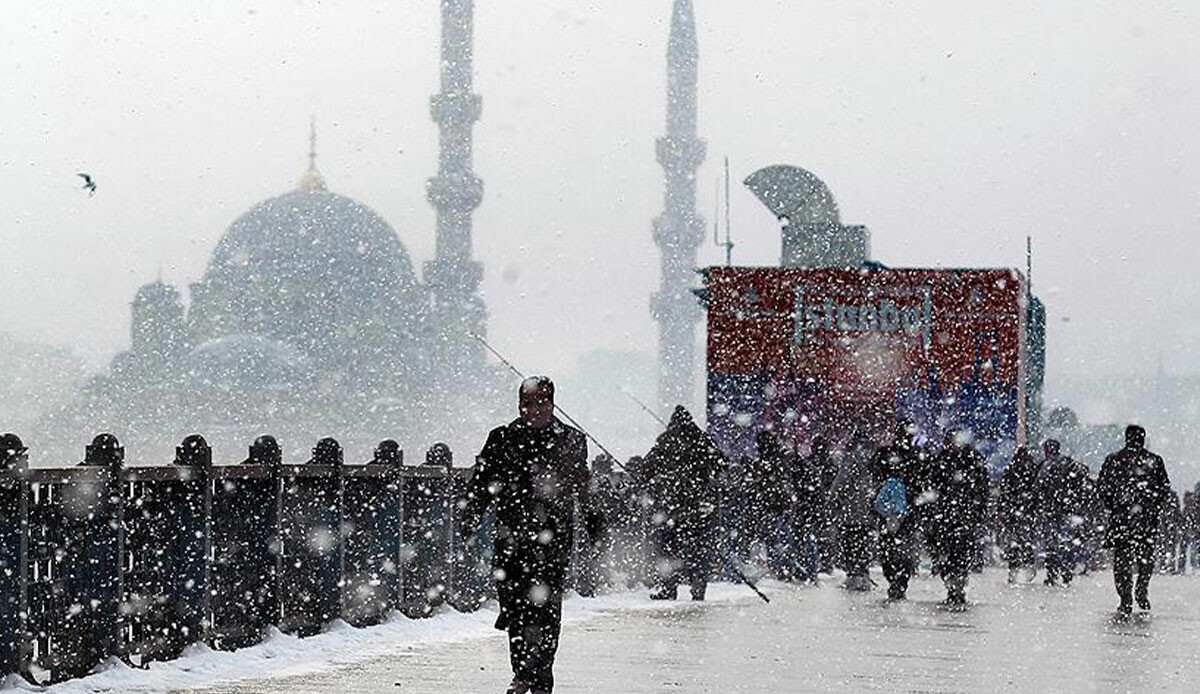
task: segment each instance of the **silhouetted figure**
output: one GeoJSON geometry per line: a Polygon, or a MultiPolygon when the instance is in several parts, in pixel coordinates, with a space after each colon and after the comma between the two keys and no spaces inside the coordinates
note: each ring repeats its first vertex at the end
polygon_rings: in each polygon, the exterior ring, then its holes
{"type": "Polygon", "coordinates": [[[1038,506],[1040,499],[1038,480],[1039,465],[1027,448],[1022,446],[1015,451],[1013,460],[1003,473],[1000,485],[999,515],[1003,533],[1006,539],[1005,548],[1009,571],[1009,582],[1015,582],[1023,571],[1028,574],[1027,580],[1031,580],[1036,571],[1035,562],[1040,516],[1038,506]]]}
{"type": "Polygon", "coordinates": [[[874,529],[878,522],[873,510],[875,486],[871,468],[872,447],[870,441],[860,434],[856,434],[844,456],[831,488],[828,504],[832,522],[837,526],[841,547],[842,564],[847,576],[844,586],[850,590],[862,591],[871,590],[872,584],[869,575],[869,567],[873,552],[874,529]]]}
{"type": "Polygon", "coordinates": [[[1042,445],[1045,456],[1038,478],[1038,484],[1044,532],[1045,551],[1046,585],[1053,585],[1060,581],[1067,585],[1072,580],[1079,547],[1082,542],[1084,515],[1090,479],[1090,473],[1086,467],[1061,453],[1061,445],[1057,440],[1049,439],[1042,445]]]}
{"type": "Polygon", "coordinates": [[[465,537],[472,543],[483,516],[491,505],[496,504],[496,537],[493,563],[501,611],[495,627],[508,632],[511,666],[514,676],[508,692],[514,694],[552,692],[554,681],[552,669],[560,635],[562,596],[573,543],[574,515],[577,502],[591,526],[595,525],[588,496],[589,476],[585,434],[561,422],[554,414],[554,385],[547,377],[526,378],[519,389],[519,418],[491,431],[475,466],[463,505],[465,537]]]}
{"type": "Polygon", "coordinates": [[[1179,559],[1181,546],[1183,542],[1183,529],[1184,517],[1178,494],[1172,489],[1170,496],[1163,505],[1159,521],[1158,552],[1158,568],[1159,572],[1176,574],[1183,570],[1179,559]]]}
{"type": "Polygon", "coordinates": [[[661,434],[644,460],[645,471],[654,490],[653,515],[654,532],[657,539],[657,561],[658,588],[651,598],[672,600],[676,598],[679,583],[684,580],[689,583],[693,600],[704,600],[709,569],[709,520],[716,501],[711,480],[723,459],[711,438],[696,425],[690,413],[681,406],[676,406],[666,430],[661,434]]]}
{"type": "Polygon", "coordinates": [[[1184,493],[1182,512],[1183,512],[1182,528],[1181,567],[1184,572],[1190,567],[1195,568],[1200,565],[1200,556],[1198,556],[1198,540],[1200,540],[1200,509],[1196,502],[1195,492],[1189,491],[1184,493]]]}
{"type": "Polygon", "coordinates": [[[966,604],[965,591],[970,570],[970,563],[984,519],[989,490],[987,472],[983,456],[970,445],[964,432],[952,430],[945,435],[944,449],[929,464],[923,491],[929,501],[923,509],[925,528],[938,562],[937,571],[947,588],[946,605],[959,606],[966,604]]]}
{"type": "Polygon", "coordinates": [[[818,571],[828,571],[832,569],[833,550],[830,546],[832,535],[827,507],[829,491],[838,472],[838,466],[830,453],[827,441],[821,435],[812,439],[810,455],[798,461],[794,467],[793,480],[795,500],[795,527],[794,532],[802,578],[815,583],[818,571]]]}
{"type": "Polygon", "coordinates": [[[1114,583],[1120,600],[1118,613],[1125,617],[1133,611],[1133,572],[1137,573],[1136,595],[1139,609],[1150,611],[1148,590],[1154,569],[1154,556],[1160,513],[1172,490],[1162,458],[1145,448],[1145,429],[1132,424],[1125,430],[1125,448],[1106,457],[1099,476],[1098,494],[1110,513],[1106,544],[1113,552],[1114,583]]]}
{"type": "Polygon", "coordinates": [[[816,580],[816,548],[815,537],[811,531],[804,561],[797,560],[797,531],[810,524],[798,502],[798,482],[793,472],[800,467],[794,455],[785,450],[777,435],[771,431],[761,431],[756,435],[757,469],[760,476],[755,497],[759,507],[760,519],[758,540],[766,550],[769,568],[776,577],[782,580],[790,580],[800,577],[810,580],[816,580]]]}
{"type": "Polygon", "coordinates": [[[924,456],[914,443],[915,426],[902,420],[897,426],[893,442],[877,451],[872,460],[872,467],[876,488],[874,509],[880,517],[879,547],[881,564],[888,583],[888,598],[895,600],[905,599],[909,580],[915,571],[917,560],[915,543],[917,528],[917,515],[916,508],[924,456]],[[890,490],[902,494],[903,512],[880,512],[886,504],[881,503],[883,497],[890,496],[890,490]]]}

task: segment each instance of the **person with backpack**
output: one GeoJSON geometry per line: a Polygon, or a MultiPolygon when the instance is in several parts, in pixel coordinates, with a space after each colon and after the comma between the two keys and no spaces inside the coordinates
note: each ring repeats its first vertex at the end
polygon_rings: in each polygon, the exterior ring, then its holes
{"type": "Polygon", "coordinates": [[[1125,447],[1107,457],[1102,466],[1098,481],[1098,494],[1110,513],[1105,545],[1112,550],[1114,583],[1120,601],[1117,611],[1119,617],[1130,617],[1133,606],[1133,573],[1137,573],[1136,596],[1139,609],[1148,612],[1151,608],[1148,591],[1155,566],[1155,551],[1160,515],[1172,492],[1169,478],[1162,458],[1145,448],[1146,429],[1131,424],[1125,431],[1125,447]]]}
{"type": "Polygon", "coordinates": [[[880,559],[885,577],[888,582],[888,599],[893,600],[905,600],[908,584],[917,567],[916,544],[917,522],[916,506],[924,456],[915,443],[915,425],[902,419],[897,425],[892,443],[879,449],[872,458],[871,465],[876,491],[872,507],[880,522],[879,543],[880,559]]]}
{"type": "Polygon", "coordinates": [[[966,605],[965,591],[969,576],[971,559],[976,546],[976,540],[983,525],[989,492],[988,476],[983,456],[969,444],[967,431],[952,429],[946,432],[943,450],[932,460],[925,479],[924,496],[930,500],[922,509],[925,519],[925,528],[937,560],[937,570],[947,589],[946,605],[953,607],[966,605]]]}

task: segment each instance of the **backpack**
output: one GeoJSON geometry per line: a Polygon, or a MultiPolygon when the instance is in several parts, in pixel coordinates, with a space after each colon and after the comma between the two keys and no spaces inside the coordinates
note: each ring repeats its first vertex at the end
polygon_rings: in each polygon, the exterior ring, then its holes
{"type": "Polygon", "coordinates": [[[880,487],[873,501],[873,510],[880,516],[886,519],[896,519],[905,515],[908,510],[907,489],[903,481],[897,477],[889,477],[880,487]]]}

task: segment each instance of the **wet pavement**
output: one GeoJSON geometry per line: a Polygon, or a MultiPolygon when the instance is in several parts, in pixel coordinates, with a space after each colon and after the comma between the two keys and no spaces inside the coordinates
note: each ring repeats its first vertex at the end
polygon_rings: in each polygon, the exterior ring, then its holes
{"type": "MultiPolygon", "coordinates": [[[[965,612],[948,611],[937,604],[944,595],[936,578],[916,579],[907,602],[886,604],[881,589],[865,594],[844,592],[832,582],[819,587],[777,587],[768,606],[753,597],[721,604],[691,604],[667,611],[650,607],[598,615],[566,626],[556,669],[558,694],[605,692],[639,693],[894,692],[1180,692],[1200,689],[1200,576],[1157,576],[1152,587],[1154,617],[1114,625],[1111,612],[1116,603],[1109,574],[1080,577],[1070,588],[1007,584],[1000,570],[974,577],[968,593],[973,605],[965,612]]],[[[340,665],[297,677],[247,681],[201,690],[209,694],[456,693],[503,692],[509,678],[505,642],[498,631],[494,636],[438,645],[408,647],[386,656],[340,665]]]]}

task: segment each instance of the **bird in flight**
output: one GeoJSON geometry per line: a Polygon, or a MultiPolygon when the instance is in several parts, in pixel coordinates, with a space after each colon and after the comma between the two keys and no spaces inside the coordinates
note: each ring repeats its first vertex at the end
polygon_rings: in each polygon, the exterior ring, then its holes
{"type": "Polygon", "coordinates": [[[85,173],[77,173],[77,176],[81,177],[84,181],[83,188],[89,191],[89,197],[93,196],[96,192],[97,186],[95,182],[89,174],[85,173]]]}

